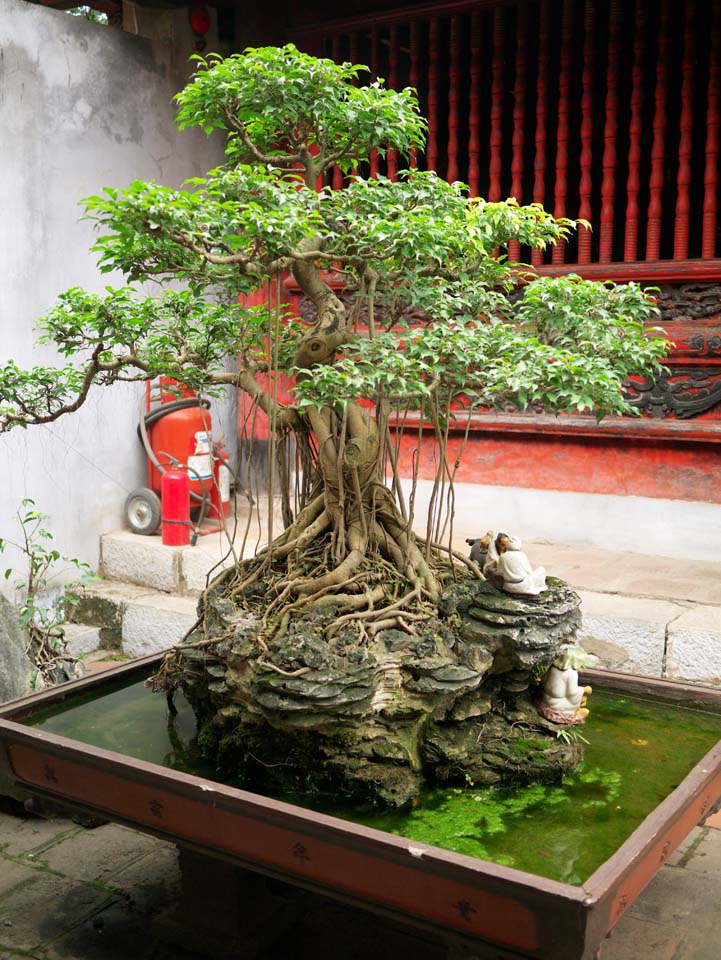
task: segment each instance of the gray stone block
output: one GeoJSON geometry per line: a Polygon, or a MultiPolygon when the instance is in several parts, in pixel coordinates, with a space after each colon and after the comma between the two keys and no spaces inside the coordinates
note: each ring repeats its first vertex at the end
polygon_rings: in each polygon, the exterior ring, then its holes
{"type": "Polygon", "coordinates": [[[714,685],[721,685],[721,608],[712,606],[698,605],[684,611],[682,615],[668,626],[667,676],[714,685]]]}
{"type": "Polygon", "coordinates": [[[175,645],[196,621],[196,600],[192,598],[158,594],[129,602],[124,611],[122,630],[122,650],[128,657],[138,657],[165,650],[175,645]]]}
{"type": "Polygon", "coordinates": [[[17,608],[0,593],[0,703],[22,696],[30,691],[32,687],[33,664],[26,655],[27,639],[19,624],[17,608]]]}
{"type": "Polygon", "coordinates": [[[685,609],[678,604],[656,600],[585,591],[581,594],[583,621],[577,637],[585,649],[599,657],[600,665],[606,668],[655,676],[662,675],[667,626],[685,609]]]}
{"type": "Polygon", "coordinates": [[[181,592],[183,587],[181,555],[183,548],[164,546],[159,537],[149,537],[141,536],[125,531],[103,535],[101,539],[101,574],[108,579],[123,581],[139,585],[154,590],[169,592],[181,592]]]}
{"type": "Polygon", "coordinates": [[[68,652],[74,657],[79,657],[85,654],[96,651],[101,646],[100,633],[100,628],[81,624],[68,623],[63,625],[64,631],[64,638],[66,642],[68,652]]]}

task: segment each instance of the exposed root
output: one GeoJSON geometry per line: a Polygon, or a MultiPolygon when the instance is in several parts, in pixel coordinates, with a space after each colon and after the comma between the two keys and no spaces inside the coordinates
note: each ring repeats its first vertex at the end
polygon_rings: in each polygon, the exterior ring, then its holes
{"type": "Polygon", "coordinates": [[[309,667],[303,667],[293,671],[287,671],[266,660],[258,659],[257,664],[262,667],[286,677],[297,677],[310,672],[311,668],[309,667]]]}

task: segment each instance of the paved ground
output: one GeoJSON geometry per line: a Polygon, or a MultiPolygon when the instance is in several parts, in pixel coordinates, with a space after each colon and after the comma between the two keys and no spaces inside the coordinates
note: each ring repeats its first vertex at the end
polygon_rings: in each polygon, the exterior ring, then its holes
{"type": "MultiPolygon", "coordinates": [[[[39,960],[197,960],[199,953],[163,942],[158,935],[157,919],[178,902],[179,874],[176,849],[172,845],[114,824],[87,829],[65,819],[45,820],[0,813],[0,960],[23,957],[39,960]]],[[[721,953],[721,829],[697,828],[622,919],[602,948],[601,960],[717,960],[721,953]]],[[[417,960],[440,960],[442,954],[435,946],[416,935],[407,940],[398,929],[367,915],[321,901],[302,905],[282,938],[272,946],[238,953],[237,957],[267,960],[301,960],[326,957],[341,960],[383,960],[405,956],[417,960]]]]}

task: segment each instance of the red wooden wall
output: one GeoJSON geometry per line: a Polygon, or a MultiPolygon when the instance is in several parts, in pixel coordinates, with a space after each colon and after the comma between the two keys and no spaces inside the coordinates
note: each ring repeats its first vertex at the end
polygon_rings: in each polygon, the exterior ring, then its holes
{"type": "MultiPolygon", "coordinates": [[[[542,253],[512,246],[509,256],[530,261],[543,273],[577,272],[583,276],[660,284],[663,324],[675,346],[668,361],[670,372],[655,383],[630,385],[629,392],[642,415],[595,424],[593,417],[551,418],[530,413],[478,415],[458,479],[492,484],[721,502],[721,484],[716,480],[721,439],[721,249],[719,153],[721,50],[721,0],[527,0],[444,2],[416,7],[402,2],[393,11],[376,2],[314,0],[301,25],[290,17],[285,36],[311,52],[364,63],[395,86],[414,85],[429,126],[427,150],[405,161],[394,153],[373,159],[361,174],[397,176],[405,162],[468,183],[471,193],[493,200],[514,196],[522,203],[537,201],[556,214],[591,220],[593,231],[582,230],[571,244],[542,253]]],[[[421,476],[433,476],[434,443],[423,446],[421,476]]],[[[344,178],[336,171],[330,182],[340,188],[344,178]]]]}

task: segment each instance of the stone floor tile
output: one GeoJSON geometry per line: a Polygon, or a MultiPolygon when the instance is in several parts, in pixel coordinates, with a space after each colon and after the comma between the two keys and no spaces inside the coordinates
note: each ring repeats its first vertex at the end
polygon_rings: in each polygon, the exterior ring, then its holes
{"type": "MultiPolygon", "coordinates": [[[[717,830],[705,830],[700,842],[693,848],[689,856],[684,859],[684,868],[687,872],[712,878],[721,881],[721,833],[717,830]]],[[[721,887],[718,891],[719,915],[719,921],[721,926],[721,887]]],[[[721,937],[719,947],[719,955],[721,958],[721,937]]]]}
{"type": "Polygon", "coordinates": [[[180,892],[180,874],[177,848],[173,844],[157,841],[157,847],[116,872],[109,882],[112,890],[127,895],[137,904],[154,910],[159,903],[169,901],[180,892]]]}
{"type": "Polygon", "coordinates": [[[670,856],[667,861],[668,866],[677,866],[683,862],[691,849],[700,841],[704,833],[704,827],[695,827],[670,856]]]}
{"type": "Polygon", "coordinates": [[[17,886],[32,881],[36,874],[35,869],[31,866],[7,859],[0,855],[0,943],[2,939],[2,923],[5,918],[4,913],[5,896],[17,886]]]}
{"type": "Polygon", "coordinates": [[[23,818],[0,814],[0,851],[9,856],[17,856],[38,850],[78,832],[82,829],[68,819],[60,818],[55,818],[47,820],[33,817],[23,818]]]}
{"type": "Polygon", "coordinates": [[[38,869],[30,882],[15,887],[3,897],[2,910],[4,917],[3,925],[0,929],[0,949],[34,951],[41,945],[47,944],[64,935],[111,900],[107,894],[90,886],[48,873],[38,869]]]}
{"type": "Polygon", "coordinates": [[[690,917],[695,916],[700,904],[705,902],[705,895],[709,885],[705,877],[687,872],[687,868],[675,867],[666,867],[659,872],[641,895],[628,910],[627,915],[641,920],[650,921],[658,924],[669,923],[680,926],[687,923],[690,917]]]}
{"type": "Polygon", "coordinates": [[[107,886],[111,884],[116,873],[156,848],[157,844],[162,842],[141,833],[113,824],[107,824],[92,830],[83,830],[37,855],[36,859],[47,865],[51,869],[75,880],[94,881],[107,886]]]}
{"type": "Polygon", "coordinates": [[[626,915],[612,931],[601,947],[599,960],[673,960],[677,960],[681,937],[679,929],[673,923],[658,923],[626,915]]]}

